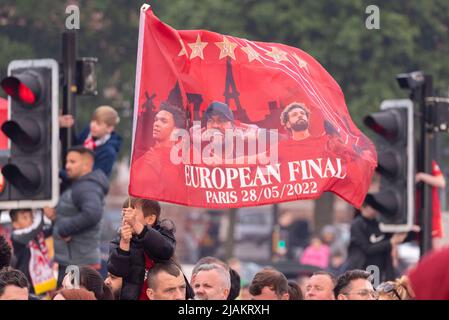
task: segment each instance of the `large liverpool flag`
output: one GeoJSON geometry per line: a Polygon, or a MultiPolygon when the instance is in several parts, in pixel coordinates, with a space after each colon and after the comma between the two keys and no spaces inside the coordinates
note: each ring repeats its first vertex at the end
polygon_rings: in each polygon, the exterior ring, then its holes
{"type": "Polygon", "coordinates": [[[252,206],[293,200],[318,198],[324,191],[334,192],[354,206],[360,207],[368,190],[377,161],[377,156],[373,145],[353,123],[347,109],[342,91],[337,83],[317,61],[302,50],[281,44],[258,42],[204,30],[176,30],[160,21],[147,4],[141,9],[136,76],[132,155],[129,191],[129,195],[198,207],[218,208],[252,206]]]}

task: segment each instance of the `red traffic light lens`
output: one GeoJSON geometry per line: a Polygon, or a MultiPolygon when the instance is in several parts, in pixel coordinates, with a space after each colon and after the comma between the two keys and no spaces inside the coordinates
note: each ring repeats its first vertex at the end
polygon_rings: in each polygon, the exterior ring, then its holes
{"type": "Polygon", "coordinates": [[[381,136],[386,139],[393,142],[405,137],[407,133],[406,128],[404,122],[407,118],[407,114],[402,111],[394,109],[396,110],[383,110],[369,115],[364,118],[364,122],[368,127],[381,136]]]}
{"type": "Polygon", "coordinates": [[[14,77],[8,77],[3,80],[1,84],[4,90],[7,94],[13,98],[18,100],[26,104],[34,104],[37,100],[35,95],[31,89],[24,84],[18,79],[14,77]]]}
{"type": "Polygon", "coordinates": [[[370,123],[370,128],[375,132],[380,135],[386,135],[386,131],[384,127],[375,122],[371,122],[373,123],[370,123]]]}
{"type": "Polygon", "coordinates": [[[33,104],[36,102],[36,98],[32,90],[22,83],[19,83],[18,90],[18,98],[23,102],[27,104],[33,104]]]}
{"type": "Polygon", "coordinates": [[[33,70],[27,70],[27,71],[11,76],[5,78],[1,81],[1,85],[5,92],[15,100],[21,102],[25,106],[29,107],[34,106],[39,102],[44,86],[44,81],[41,74],[33,70]]]}

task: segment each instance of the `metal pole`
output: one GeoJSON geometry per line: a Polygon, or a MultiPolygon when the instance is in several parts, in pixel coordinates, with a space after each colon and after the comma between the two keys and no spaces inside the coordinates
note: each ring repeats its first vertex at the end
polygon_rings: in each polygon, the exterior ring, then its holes
{"type": "MultiPolygon", "coordinates": [[[[427,96],[431,96],[432,92],[432,76],[426,76],[426,81],[424,85],[421,89],[419,99],[421,111],[421,141],[420,156],[422,157],[422,161],[420,171],[425,173],[432,174],[432,158],[430,148],[432,141],[431,133],[427,129],[426,121],[428,116],[428,112],[425,100],[427,96]]],[[[421,235],[420,252],[421,258],[432,249],[432,207],[431,186],[425,183],[421,183],[422,188],[421,197],[420,219],[421,229],[421,235]]]]}
{"type": "Polygon", "coordinates": [[[271,261],[274,262],[276,261],[278,256],[277,253],[277,248],[278,242],[280,238],[280,228],[278,216],[279,206],[278,204],[273,204],[272,211],[272,222],[273,226],[272,227],[271,248],[271,252],[270,257],[271,257],[271,261]]]}
{"type": "MultiPolygon", "coordinates": [[[[75,95],[77,91],[76,80],[75,82],[76,72],[77,47],[76,32],[72,31],[65,31],[62,36],[62,57],[63,79],[63,101],[62,114],[66,115],[67,114],[75,117],[76,113],[76,104],[75,95]]],[[[71,147],[72,143],[73,128],[61,128],[62,152],[62,162],[65,167],[65,159],[67,154],[67,150],[71,147]]]]}
{"type": "Polygon", "coordinates": [[[234,254],[235,240],[235,233],[236,217],[237,209],[235,208],[231,208],[229,212],[229,223],[227,232],[226,247],[226,253],[225,255],[227,260],[231,259],[232,258],[234,254]]]}

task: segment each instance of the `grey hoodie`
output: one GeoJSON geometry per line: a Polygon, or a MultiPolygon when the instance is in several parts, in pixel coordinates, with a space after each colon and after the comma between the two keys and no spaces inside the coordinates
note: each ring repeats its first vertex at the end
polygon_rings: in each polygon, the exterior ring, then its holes
{"type": "Polygon", "coordinates": [[[100,263],[100,224],[103,214],[104,198],[108,191],[108,179],[102,170],[96,170],[74,181],[70,187],[60,197],[56,210],[56,218],[53,229],[55,256],[55,261],[63,265],[90,265],[100,263]],[[67,242],[61,238],[71,237],[71,240],[67,242]]]}

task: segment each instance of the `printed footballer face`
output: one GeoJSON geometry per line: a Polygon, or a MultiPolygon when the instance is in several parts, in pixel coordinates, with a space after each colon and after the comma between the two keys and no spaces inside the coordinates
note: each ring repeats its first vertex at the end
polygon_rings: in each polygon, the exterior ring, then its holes
{"type": "Polygon", "coordinates": [[[157,113],[154,120],[153,129],[153,139],[159,142],[165,142],[170,140],[171,134],[175,128],[175,124],[173,116],[170,112],[163,110],[157,113]]]}
{"type": "Polygon", "coordinates": [[[214,129],[218,130],[223,134],[225,134],[225,130],[228,129],[232,129],[233,127],[232,122],[222,116],[218,115],[214,115],[210,116],[207,122],[206,127],[208,129],[214,129]]]}
{"type": "Polygon", "coordinates": [[[303,131],[309,128],[309,120],[307,112],[303,108],[297,107],[288,112],[288,120],[286,124],[286,128],[291,130],[294,131],[303,131]]]}

